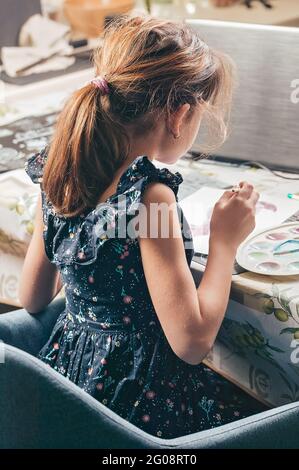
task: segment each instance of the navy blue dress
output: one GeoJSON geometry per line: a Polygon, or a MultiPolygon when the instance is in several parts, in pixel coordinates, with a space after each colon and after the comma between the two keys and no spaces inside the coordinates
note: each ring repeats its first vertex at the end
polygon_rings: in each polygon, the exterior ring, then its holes
{"type": "MultiPolygon", "coordinates": [[[[115,228],[124,225],[118,223],[125,221],[127,227],[134,216],[146,186],[155,181],[165,184],[172,189],[177,199],[177,192],[182,179],[179,173],[173,173],[166,169],[157,169],[146,156],[138,156],[122,175],[115,194],[104,203],[78,216],[69,218],[56,214],[42,187],[42,174],[47,155],[44,151],[31,157],[24,168],[34,183],[41,183],[45,251],[49,259],[59,269],[65,289],[66,307],[59,317],[49,339],[39,353],[40,359],[83,389],[97,400],[130,422],[149,433],[162,438],[172,438],[221,425],[264,410],[264,406],[204,365],[189,365],[176,356],[167,341],[152,303],[143,270],[138,238],[132,236],[129,230],[121,234],[115,228]],[[121,199],[121,204],[115,205],[121,199]]],[[[193,254],[190,231],[184,229],[181,234],[187,243],[186,256],[189,265],[193,254]]]]}

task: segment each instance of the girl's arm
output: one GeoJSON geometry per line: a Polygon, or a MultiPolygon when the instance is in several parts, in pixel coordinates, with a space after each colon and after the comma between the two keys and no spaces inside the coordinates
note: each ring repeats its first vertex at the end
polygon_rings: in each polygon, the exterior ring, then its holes
{"type": "Polygon", "coordinates": [[[60,274],[55,265],[50,262],[45,252],[43,236],[43,224],[41,198],[41,193],[38,199],[35,221],[35,226],[33,235],[29,246],[26,255],[22,271],[19,292],[19,298],[22,306],[30,313],[34,314],[46,307],[62,288],[60,274]]]}
{"type": "Polygon", "coordinates": [[[169,343],[176,355],[186,362],[192,364],[199,364],[211,348],[224,317],[229,297],[233,264],[238,244],[251,232],[254,226],[254,207],[258,196],[249,185],[245,186],[241,195],[232,200],[231,193],[227,192],[215,208],[216,216],[211,224],[210,251],[206,269],[198,289],[197,290],[186,259],[178,214],[176,210],[171,210],[175,205],[175,200],[173,192],[163,184],[155,183],[150,185],[145,192],[143,202],[147,210],[147,223],[149,228],[155,223],[150,216],[150,207],[152,203],[166,203],[170,210],[164,214],[173,230],[168,238],[161,236],[161,220],[158,220],[158,237],[147,236],[140,236],[140,247],[144,271],[152,301],[159,320],[169,343]]]}

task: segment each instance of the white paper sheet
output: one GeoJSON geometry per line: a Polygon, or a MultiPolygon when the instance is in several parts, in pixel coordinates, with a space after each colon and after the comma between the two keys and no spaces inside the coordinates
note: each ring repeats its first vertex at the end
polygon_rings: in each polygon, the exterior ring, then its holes
{"type": "MultiPolygon", "coordinates": [[[[214,206],[218,199],[220,198],[224,191],[215,188],[205,187],[200,189],[188,197],[180,201],[180,205],[190,225],[193,237],[195,251],[198,253],[208,254],[209,234],[210,221],[214,206]]],[[[279,225],[299,210],[299,201],[288,199],[287,196],[262,193],[257,204],[256,217],[256,228],[250,235],[260,232],[273,226],[279,225]]]]}

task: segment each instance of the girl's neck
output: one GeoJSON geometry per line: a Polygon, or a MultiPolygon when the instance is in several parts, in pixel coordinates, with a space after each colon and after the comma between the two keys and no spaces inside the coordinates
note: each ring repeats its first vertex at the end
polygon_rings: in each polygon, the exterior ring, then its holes
{"type": "Polygon", "coordinates": [[[149,160],[153,160],[155,157],[157,151],[155,143],[155,139],[147,137],[136,139],[131,139],[135,144],[131,144],[131,148],[128,156],[123,165],[119,168],[115,174],[113,181],[109,186],[101,195],[100,199],[98,200],[98,204],[103,203],[116,192],[119,181],[122,175],[136,158],[139,156],[146,155],[149,160]]]}
{"type": "Polygon", "coordinates": [[[98,204],[105,202],[109,198],[116,192],[117,188],[117,186],[122,175],[130,165],[137,157],[141,155],[145,155],[151,160],[150,156],[149,156],[144,153],[140,154],[136,154],[135,157],[129,158],[131,159],[128,158],[116,173],[113,182],[109,186],[101,195],[100,199],[98,200],[98,204]]]}

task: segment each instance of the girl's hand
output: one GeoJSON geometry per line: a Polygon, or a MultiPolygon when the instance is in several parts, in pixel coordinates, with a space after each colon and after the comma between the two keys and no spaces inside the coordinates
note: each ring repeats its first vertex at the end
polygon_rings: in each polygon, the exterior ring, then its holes
{"type": "Polygon", "coordinates": [[[259,193],[255,191],[253,186],[246,182],[241,182],[239,192],[234,193],[226,190],[222,196],[215,205],[212,215],[210,226],[210,243],[221,244],[236,251],[238,247],[247,237],[251,233],[255,227],[255,212],[256,204],[259,198],[259,193]]]}

